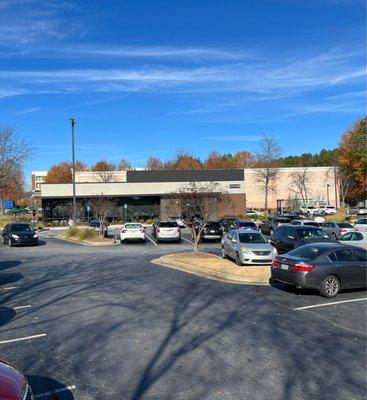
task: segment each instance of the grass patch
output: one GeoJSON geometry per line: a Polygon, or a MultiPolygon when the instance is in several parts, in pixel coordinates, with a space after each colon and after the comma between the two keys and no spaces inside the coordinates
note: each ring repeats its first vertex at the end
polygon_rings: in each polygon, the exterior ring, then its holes
{"type": "Polygon", "coordinates": [[[77,237],[79,241],[88,240],[90,240],[98,238],[98,231],[91,229],[86,228],[88,229],[83,229],[79,230],[77,237]]]}
{"type": "Polygon", "coordinates": [[[67,238],[76,237],[79,235],[80,230],[77,226],[73,226],[69,228],[64,235],[66,239],[67,238]]]}

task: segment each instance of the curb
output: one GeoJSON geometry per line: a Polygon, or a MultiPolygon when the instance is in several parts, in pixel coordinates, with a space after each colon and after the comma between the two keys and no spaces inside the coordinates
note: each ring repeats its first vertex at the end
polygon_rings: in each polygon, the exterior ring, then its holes
{"type": "Polygon", "coordinates": [[[151,263],[183,271],[193,275],[199,276],[210,279],[233,284],[254,285],[258,285],[265,286],[269,285],[269,279],[265,280],[250,276],[246,277],[242,277],[234,274],[223,272],[213,270],[208,268],[195,266],[185,263],[177,261],[170,260],[163,256],[157,259],[151,260],[151,263]]]}
{"type": "Polygon", "coordinates": [[[91,247],[109,247],[118,245],[119,244],[114,242],[108,243],[99,243],[88,241],[81,242],[77,240],[70,239],[62,237],[59,235],[55,237],[58,239],[79,245],[91,247]]]}

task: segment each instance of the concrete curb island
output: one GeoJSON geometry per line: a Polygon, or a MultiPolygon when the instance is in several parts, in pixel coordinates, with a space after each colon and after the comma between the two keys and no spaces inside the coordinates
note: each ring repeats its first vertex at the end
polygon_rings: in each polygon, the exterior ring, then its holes
{"type": "MultiPolygon", "coordinates": [[[[151,261],[154,264],[171,268],[206,278],[234,284],[255,285],[269,285],[270,270],[270,266],[240,267],[233,267],[234,271],[230,272],[226,270],[220,271],[208,267],[195,265],[185,262],[171,259],[176,255],[172,254],[170,255],[165,255],[151,261]],[[256,276],[251,274],[254,270],[261,273],[256,276]],[[238,269],[238,271],[234,270],[238,269]]],[[[211,254],[211,256],[223,261],[220,257],[215,256],[211,254]]]]}
{"type": "Polygon", "coordinates": [[[95,242],[86,240],[80,241],[76,239],[66,238],[61,235],[59,235],[55,237],[57,238],[57,239],[80,245],[89,246],[106,247],[118,245],[120,243],[115,242],[111,240],[111,242],[95,242]]]}

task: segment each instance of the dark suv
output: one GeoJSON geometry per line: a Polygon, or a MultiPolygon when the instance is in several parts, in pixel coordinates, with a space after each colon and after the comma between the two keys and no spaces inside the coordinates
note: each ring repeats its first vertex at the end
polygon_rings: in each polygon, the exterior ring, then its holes
{"type": "Polygon", "coordinates": [[[297,247],[301,246],[305,244],[316,242],[328,242],[339,243],[332,239],[320,228],[309,226],[301,225],[303,226],[283,225],[278,227],[270,237],[270,242],[276,249],[279,254],[287,253],[297,247]]]}

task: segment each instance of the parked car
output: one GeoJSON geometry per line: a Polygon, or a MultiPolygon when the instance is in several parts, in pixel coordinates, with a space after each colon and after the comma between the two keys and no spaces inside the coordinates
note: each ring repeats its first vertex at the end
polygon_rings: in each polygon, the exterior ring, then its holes
{"type": "Polygon", "coordinates": [[[317,207],[313,206],[308,206],[306,207],[301,207],[300,210],[305,214],[309,215],[313,215],[314,213],[319,211],[319,209],[317,207]]]}
{"type": "Polygon", "coordinates": [[[233,229],[240,230],[246,230],[250,229],[253,230],[257,230],[259,229],[257,225],[253,222],[251,221],[235,220],[233,224],[233,229]]]}
{"type": "Polygon", "coordinates": [[[270,242],[276,249],[279,254],[287,253],[297,247],[313,242],[327,242],[338,243],[332,239],[320,228],[315,227],[311,226],[304,226],[282,225],[276,229],[274,233],[270,237],[270,242]]]}
{"type": "Polygon", "coordinates": [[[329,222],[322,223],[321,226],[326,233],[334,239],[338,238],[342,235],[348,232],[354,231],[355,229],[350,223],[344,222],[335,222],[327,221],[329,222]]]}
{"type": "Polygon", "coordinates": [[[138,241],[145,242],[146,240],[146,230],[142,224],[140,223],[126,223],[121,227],[120,234],[121,242],[132,241],[138,241]]]}
{"type": "Polygon", "coordinates": [[[329,215],[333,215],[337,213],[337,210],[335,206],[325,206],[321,208],[321,212],[322,210],[325,214],[329,215]]]}
{"type": "Polygon", "coordinates": [[[26,245],[28,244],[36,246],[38,245],[38,236],[36,232],[29,223],[25,223],[18,222],[16,223],[11,223],[6,225],[2,233],[2,244],[7,244],[11,247],[17,245],[26,245]]]}
{"type": "Polygon", "coordinates": [[[349,214],[352,215],[366,215],[367,213],[367,208],[363,206],[357,206],[355,207],[351,207],[348,211],[349,214]]]}
{"type": "Polygon", "coordinates": [[[275,248],[271,245],[263,234],[256,230],[231,230],[223,236],[222,243],[222,257],[227,258],[229,257],[235,260],[237,265],[252,264],[271,264],[272,260],[275,256],[277,254],[275,248]]]}
{"type": "Polygon", "coordinates": [[[30,387],[29,386],[26,378],[22,372],[14,366],[4,360],[0,360],[0,399],[7,400],[33,400],[34,398],[30,387]]]}
{"type": "Polygon", "coordinates": [[[294,220],[289,223],[292,225],[302,225],[318,227],[321,225],[319,223],[312,220],[294,220]]]}
{"type": "Polygon", "coordinates": [[[233,229],[234,223],[237,219],[236,217],[225,217],[227,218],[223,218],[218,221],[219,222],[221,226],[223,231],[226,232],[232,229],[233,229]]]}
{"type": "Polygon", "coordinates": [[[256,218],[260,217],[264,215],[263,212],[260,211],[256,209],[247,209],[246,212],[246,217],[252,218],[256,218]]]}
{"type": "Polygon", "coordinates": [[[181,240],[181,230],[176,221],[159,221],[156,226],[155,232],[155,236],[157,240],[157,242],[166,241],[175,241],[180,242],[181,240]]]}
{"type": "Polygon", "coordinates": [[[290,223],[292,219],[287,217],[274,217],[260,224],[259,227],[261,232],[266,235],[270,235],[274,232],[277,227],[283,225],[281,224],[285,224],[290,223]]]}
{"type": "MultiPolygon", "coordinates": [[[[220,242],[222,238],[223,234],[223,232],[220,223],[216,221],[208,221],[204,224],[203,231],[202,229],[200,240],[214,240],[220,242]]],[[[197,234],[199,230],[198,227],[195,227],[197,234]]]]}
{"type": "Polygon", "coordinates": [[[272,279],[296,286],[300,288],[306,288],[319,290],[322,295],[329,298],[336,296],[341,289],[352,288],[362,288],[366,287],[366,250],[355,247],[332,243],[315,243],[300,247],[281,256],[277,256],[273,261],[271,271],[272,279]]]}
{"type": "Polygon", "coordinates": [[[173,216],[168,219],[175,221],[176,221],[180,228],[185,228],[186,226],[182,218],[183,217],[173,216]]]}
{"type": "MultiPolygon", "coordinates": [[[[92,219],[89,224],[89,227],[95,230],[99,231],[101,226],[101,221],[98,219],[92,219]]],[[[103,225],[103,237],[107,237],[108,233],[108,226],[106,221],[103,225]]]]}
{"type": "Polygon", "coordinates": [[[367,232],[367,218],[362,218],[364,219],[359,219],[355,225],[354,226],[355,229],[359,231],[366,232],[367,232]]]}
{"type": "Polygon", "coordinates": [[[353,232],[349,232],[342,235],[339,239],[339,241],[343,244],[348,245],[352,245],[366,249],[367,249],[367,232],[360,232],[357,231],[353,232]]]}

